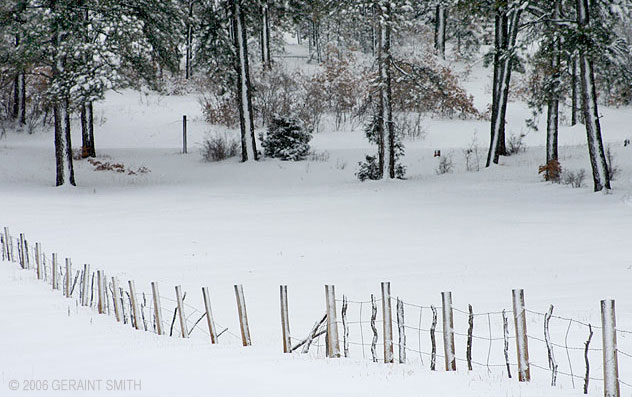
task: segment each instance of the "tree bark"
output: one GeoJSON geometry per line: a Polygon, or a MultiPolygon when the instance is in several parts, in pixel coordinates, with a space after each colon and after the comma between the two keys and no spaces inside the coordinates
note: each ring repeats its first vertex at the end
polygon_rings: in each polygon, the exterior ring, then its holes
{"type": "Polygon", "coordinates": [[[255,137],[254,120],[252,108],[251,87],[249,73],[247,39],[247,35],[244,22],[244,18],[241,7],[241,0],[232,0],[232,11],[234,38],[236,53],[235,65],[238,77],[238,83],[237,92],[240,114],[241,141],[242,151],[242,161],[247,161],[251,158],[258,161],[258,156],[255,137]],[[249,156],[248,150],[252,150],[249,156]]]}
{"type": "Polygon", "coordinates": [[[387,174],[390,179],[395,178],[395,135],[394,126],[392,118],[392,96],[391,73],[391,12],[390,3],[384,4],[380,1],[377,5],[378,15],[380,19],[379,28],[378,56],[379,88],[379,101],[378,106],[379,120],[378,143],[378,164],[380,171],[380,178],[387,174]]]}
{"type": "Polygon", "coordinates": [[[445,44],[446,32],[447,12],[446,7],[441,1],[436,5],[435,16],[435,23],[434,46],[437,54],[441,59],[445,59],[445,44]]]}
{"type": "MultiPolygon", "coordinates": [[[[594,188],[595,192],[611,188],[610,183],[610,176],[603,146],[599,116],[596,89],[592,60],[588,52],[589,48],[580,48],[579,55],[581,91],[582,95],[582,111],[586,129],[589,154],[593,174],[594,188]]],[[[590,23],[590,12],[588,0],[576,0],[578,24],[581,31],[588,30],[590,23]]],[[[588,39],[583,42],[589,43],[588,39]]]]}
{"type": "Polygon", "coordinates": [[[191,65],[192,61],[192,28],[193,6],[193,1],[189,0],[188,13],[189,18],[187,22],[186,44],[185,67],[185,79],[189,79],[191,77],[192,67],[191,65]]]}

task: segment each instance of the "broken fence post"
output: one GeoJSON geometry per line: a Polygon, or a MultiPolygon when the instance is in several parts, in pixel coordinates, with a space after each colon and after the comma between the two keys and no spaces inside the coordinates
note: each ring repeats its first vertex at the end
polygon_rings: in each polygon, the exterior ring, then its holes
{"type": "Polygon", "coordinates": [[[327,356],[331,358],[340,358],[340,348],[336,315],[335,289],[334,285],[325,285],[326,299],[327,327],[327,339],[328,345],[327,352],[327,356]]]}
{"type": "Polygon", "coordinates": [[[398,335],[399,349],[399,363],[406,363],[406,340],[405,329],[404,306],[402,299],[397,298],[396,310],[397,314],[398,335]]]}
{"type": "Polygon", "coordinates": [[[251,340],[248,321],[247,314],[246,305],[243,291],[243,287],[240,283],[239,285],[234,285],[237,304],[239,320],[243,346],[251,346],[251,340]]]}
{"type": "Polygon", "coordinates": [[[526,323],[526,312],[524,296],[524,289],[513,289],[512,292],[513,310],[515,330],[518,367],[518,378],[520,382],[526,382],[530,381],[530,370],[528,348],[527,330],[526,323]]]}
{"type": "Polygon", "coordinates": [[[282,328],[283,348],[283,353],[291,353],[291,349],[292,349],[290,336],[289,315],[288,303],[287,290],[287,285],[280,285],[280,299],[281,321],[282,328]]]}
{"type": "Polygon", "coordinates": [[[205,308],[209,333],[212,345],[218,343],[218,338],[212,313],[209,290],[208,292],[207,287],[202,287],[202,291],[205,308]]]}
{"type": "Polygon", "coordinates": [[[156,331],[159,336],[164,334],[162,318],[162,313],[161,308],[159,291],[158,286],[156,282],[151,282],[154,313],[155,320],[156,326],[156,331]]]}
{"type": "Polygon", "coordinates": [[[381,285],[382,300],[383,332],[384,363],[394,363],[393,344],[392,317],[391,297],[390,288],[390,282],[382,282],[381,285]]]}
{"type": "Polygon", "coordinates": [[[452,303],[452,297],[451,292],[442,292],[442,315],[443,323],[442,325],[444,348],[445,367],[446,371],[456,371],[456,363],[454,339],[454,327],[452,303]]]}
{"type": "Polygon", "coordinates": [[[177,307],[179,319],[181,331],[181,336],[184,338],[188,338],[188,329],[186,320],[186,316],[184,312],[184,307],[183,298],[180,285],[175,287],[176,295],[177,307]]]}
{"type": "Polygon", "coordinates": [[[620,390],[618,370],[617,344],[616,331],[615,301],[611,299],[601,300],[602,335],[604,382],[604,397],[620,397],[620,390]]]}

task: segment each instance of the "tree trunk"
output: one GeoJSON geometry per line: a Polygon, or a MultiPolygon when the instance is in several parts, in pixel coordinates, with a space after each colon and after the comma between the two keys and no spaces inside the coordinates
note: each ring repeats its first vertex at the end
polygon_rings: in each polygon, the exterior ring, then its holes
{"type": "MultiPolygon", "coordinates": [[[[547,95],[547,136],[546,157],[547,163],[553,160],[558,160],[558,147],[559,103],[559,87],[561,60],[561,44],[559,35],[556,27],[551,24],[549,27],[552,31],[550,47],[551,55],[550,62],[551,76],[550,74],[551,82],[547,95]]],[[[560,13],[560,4],[559,2],[554,6],[553,19],[558,20],[560,13]]]]}
{"type": "Polygon", "coordinates": [[[445,59],[445,43],[446,33],[447,11],[445,6],[441,1],[436,5],[435,16],[435,23],[434,46],[437,54],[441,59],[445,59]]]}
{"type": "Polygon", "coordinates": [[[80,117],[82,137],[82,143],[81,158],[88,158],[89,138],[89,133],[87,125],[87,104],[82,104],[80,112],[80,117]]]}
{"type": "Polygon", "coordinates": [[[258,161],[258,155],[256,145],[254,125],[254,119],[252,109],[251,87],[249,74],[247,40],[247,35],[244,23],[244,18],[241,9],[240,0],[232,0],[232,8],[233,26],[235,34],[235,38],[234,42],[236,49],[236,56],[235,65],[238,77],[238,83],[237,92],[240,114],[241,141],[242,151],[242,161],[246,162],[250,158],[258,161]],[[247,152],[251,150],[250,156],[247,152]]]}
{"type": "Polygon", "coordinates": [[[53,104],[54,122],[55,149],[56,167],[56,186],[60,186],[68,184],[75,186],[74,172],[72,154],[72,150],[70,134],[70,116],[68,110],[68,101],[63,99],[62,103],[57,103],[53,104]]]}
{"type": "Polygon", "coordinates": [[[191,68],[192,56],[192,28],[193,6],[193,1],[191,0],[189,2],[188,12],[189,18],[187,22],[186,44],[185,67],[185,79],[189,79],[191,77],[191,73],[192,67],[191,68]]]}
{"type": "MultiPolygon", "coordinates": [[[[579,56],[581,89],[582,99],[582,111],[586,128],[589,153],[590,160],[593,173],[594,191],[600,191],[604,189],[610,189],[610,179],[608,167],[605,156],[601,134],[595,81],[594,76],[592,60],[588,52],[589,48],[580,48],[579,56]]],[[[590,23],[590,19],[588,0],[576,0],[578,23],[580,30],[584,31],[588,30],[590,23]]]]}
{"type": "Polygon", "coordinates": [[[498,62],[498,70],[494,73],[496,78],[495,91],[496,100],[492,103],[491,140],[487,158],[486,167],[490,166],[492,162],[497,164],[504,145],[504,137],[505,121],[512,67],[513,57],[518,31],[520,18],[522,10],[519,7],[510,11],[508,16],[504,12],[497,16],[496,25],[496,30],[500,29],[496,38],[496,44],[500,43],[502,48],[497,59],[494,60],[498,62]],[[505,18],[508,23],[503,21],[505,18]]]}
{"type": "Polygon", "coordinates": [[[23,69],[20,74],[20,100],[19,123],[22,125],[26,125],[26,82],[25,73],[23,69]]]}
{"type": "Polygon", "coordinates": [[[268,1],[264,0],[261,9],[262,18],[261,41],[261,48],[262,64],[265,70],[271,68],[270,41],[269,22],[269,14],[268,1]]]}

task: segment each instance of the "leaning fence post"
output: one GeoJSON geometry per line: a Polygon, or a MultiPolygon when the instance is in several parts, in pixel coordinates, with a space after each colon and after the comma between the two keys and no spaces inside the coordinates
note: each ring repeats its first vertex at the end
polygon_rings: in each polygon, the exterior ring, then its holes
{"type": "Polygon", "coordinates": [[[604,397],[619,397],[620,393],[619,377],[618,372],[617,344],[616,331],[615,301],[611,299],[601,300],[602,337],[603,350],[604,386],[604,397]]]}
{"type": "Polygon", "coordinates": [[[128,280],[130,296],[130,300],[131,306],[134,325],[137,330],[141,330],[141,325],[139,319],[139,310],[135,290],[135,286],[134,281],[128,280]]]}
{"type": "Polygon", "coordinates": [[[451,292],[442,292],[442,316],[443,322],[442,326],[443,330],[444,354],[446,371],[455,371],[456,369],[455,347],[454,342],[454,327],[452,303],[452,297],[451,292]]]}
{"type": "Polygon", "coordinates": [[[11,261],[10,248],[9,243],[10,245],[10,239],[8,227],[4,227],[4,241],[6,249],[6,255],[7,261],[11,261]]]}
{"type": "Polygon", "coordinates": [[[202,291],[205,308],[208,328],[211,341],[212,344],[217,344],[218,340],[217,334],[213,317],[211,308],[210,297],[207,287],[202,287],[202,291]]]}
{"type": "Polygon", "coordinates": [[[184,306],[183,299],[181,291],[181,286],[179,285],[175,287],[178,313],[180,322],[181,334],[183,338],[188,338],[188,329],[186,321],[186,316],[184,312],[184,306]]]}
{"type": "Polygon", "coordinates": [[[513,311],[516,341],[518,368],[518,377],[520,382],[530,381],[530,370],[528,350],[528,344],[526,322],[526,312],[524,296],[524,289],[513,289],[512,291],[513,311]]]}
{"type": "Polygon", "coordinates": [[[243,287],[240,283],[239,285],[234,285],[235,293],[237,302],[238,312],[239,319],[243,346],[251,346],[251,340],[248,321],[247,314],[246,305],[243,291],[243,287]]]}
{"type": "Polygon", "coordinates": [[[326,299],[327,327],[327,337],[328,343],[327,356],[331,358],[340,358],[340,349],[338,331],[336,316],[335,289],[334,285],[325,285],[326,299]]]}
{"type": "Polygon", "coordinates": [[[116,277],[112,277],[112,287],[113,291],[112,292],[114,308],[115,315],[117,322],[121,322],[122,317],[121,306],[121,296],[120,291],[116,277]]]}
{"type": "Polygon", "coordinates": [[[163,330],[162,315],[160,299],[159,291],[158,286],[156,282],[151,282],[154,311],[154,314],[156,326],[156,330],[158,335],[163,335],[163,330]]]}
{"type": "Polygon", "coordinates": [[[384,363],[393,363],[394,359],[393,356],[393,342],[392,319],[391,294],[390,290],[390,282],[381,282],[382,302],[383,329],[384,355],[384,363]]]}
{"type": "Polygon", "coordinates": [[[281,321],[282,328],[283,346],[283,353],[291,353],[291,341],[290,337],[289,314],[287,292],[287,285],[280,285],[280,299],[281,321]]]}

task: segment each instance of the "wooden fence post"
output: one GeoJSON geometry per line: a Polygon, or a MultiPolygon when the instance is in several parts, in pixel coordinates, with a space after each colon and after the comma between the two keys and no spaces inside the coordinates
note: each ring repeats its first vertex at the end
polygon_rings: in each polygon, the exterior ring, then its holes
{"type": "Polygon", "coordinates": [[[104,314],[106,305],[105,296],[105,276],[103,270],[97,270],[97,290],[98,296],[97,294],[98,299],[97,304],[99,314],[104,314]]]}
{"type": "Polygon", "coordinates": [[[336,318],[336,312],[335,289],[334,285],[325,285],[326,299],[327,327],[327,339],[328,341],[327,356],[331,358],[338,358],[341,356],[337,323],[336,318]]]}
{"type": "Polygon", "coordinates": [[[160,298],[158,286],[157,282],[151,282],[152,292],[154,311],[154,315],[156,326],[156,331],[159,336],[164,334],[163,330],[162,315],[160,298]]]}
{"type": "Polygon", "coordinates": [[[189,337],[188,333],[188,329],[186,320],[186,316],[184,310],[183,297],[182,299],[181,286],[179,285],[175,287],[177,304],[178,314],[180,322],[181,335],[184,339],[189,337]]]}
{"type": "Polygon", "coordinates": [[[445,367],[446,371],[456,371],[456,366],[455,348],[454,339],[454,323],[453,318],[452,297],[451,292],[442,292],[442,317],[443,323],[442,325],[444,348],[445,367]]]}
{"type": "Polygon", "coordinates": [[[41,250],[39,241],[38,243],[37,241],[35,244],[35,261],[36,269],[37,279],[41,279],[42,277],[40,261],[40,254],[41,256],[40,250],[41,250]]]}
{"type": "Polygon", "coordinates": [[[187,116],[185,115],[183,115],[182,123],[183,133],[183,154],[187,154],[187,116]]]}
{"type": "Polygon", "coordinates": [[[404,308],[404,304],[401,299],[397,298],[396,311],[397,315],[398,333],[398,338],[399,353],[398,355],[399,359],[399,363],[404,364],[406,361],[406,344],[405,325],[404,308]]]}
{"type": "Polygon", "coordinates": [[[617,344],[616,331],[615,301],[611,299],[601,300],[601,309],[602,329],[604,384],[604,397],[620,397],[620,390],[618,370],[617,344]]]}
{"type": "Polygon", "coordinates": [[[112,277],[112,287],[113,291],[112,292],[114,309],[115,315],[117,322],[121,322],[122,318],[121,311],[121,297],[120,290],[116,277],[112,277]]]}
{"type": "Polygon", "coordinates": [[[205,308],[208,328],[211,341],[212,345],[218,343],[218,339],[214,321],[211,308],[210,297],[207,287],[202,287],[202,291],[205,308]]]}
{"type": "Polygon", "coordinates": [[[512,291],[513,311],[516,341],[518,368],[518,377],[520,382],[526,382],[530,381],[530,370],[528,350],[528,342],[526,322],[526,312],[524,296],[524,289],[513,289],[512,291]]]}
{"type": "Polygon", "coordinates": [[[281,321],[282,328],[283,346],[283,353],[291,353],[291,343],[290,334],[289,317],[289,313],[287,293],[287,285],[280,285],[280,299],[281,321]]]}
{"type": "Polygon", "coordinates": [[[64,282],[65,285],[64,288],[65,297],[70,298],[71,294],[72,282],[72,267],[70,258],[66,258],[65,260],[66,272],[64,282]]]}
{"type": "Polygon", "coordinates": [[[140,318],[138,305],[136,297],[134,281],[128,279],[130,297],[132,313],[131,314],[133,318],[133,322],[136,329],[140,331],[141,327],[140,318]]]}
{"type": "Polygon", "coordinates": [[[384,359],[384,363],[394,363],[393,344],[392,317],[391,297],[390,288],[390,282],[381,282],[382,302],[383,328],[383,337],[384,359]]]}
{"type": "Polygon", "coordinates": [[[10,244],[10,239],[8,227],[4,227],[4,241],[6,249],[6,255],[7,261],[11,261],[12,259],[10,253],[11,252],[9,244],[10,244]]]}
{"type": "Polygon", "coordinates": [[[52,288],[53,290],[57,289],[58,285],[58,271],[57,254],[53,252],[52,257],[52,288]]]}
{"type": "Polygon", "coordinates": [[[251,346],[251,338],[250,334],[245,301],[243,290],[243,286],[240,284],[234,286],[236,296],[240,326],[243,346],[251,346]]]}
{"type": "Polygon", "coordinates": [[[82,306],[88,306],[89,302],[89,298],[88,293],[89,289],[90,269],[90,265],[88,264],[84,264],[84,268],[82,277],[81,302],[82,306]]]}
{"type": "Polygon", "coordinates": [[[29,249],[28,245],[28,241],[25,239],[23,243],[24,247],[23,248],[25,265],[25,269],[27,269],[27,270],[31,268],[30,263],[29,249]]]}
{"type": "Polygon", "coordinates": [[[19,248],[18,252],[19,252],[20,265],[24,270],[26,264],[24,252],[24,234],[20,232],[19,237],[19,248]]]}

